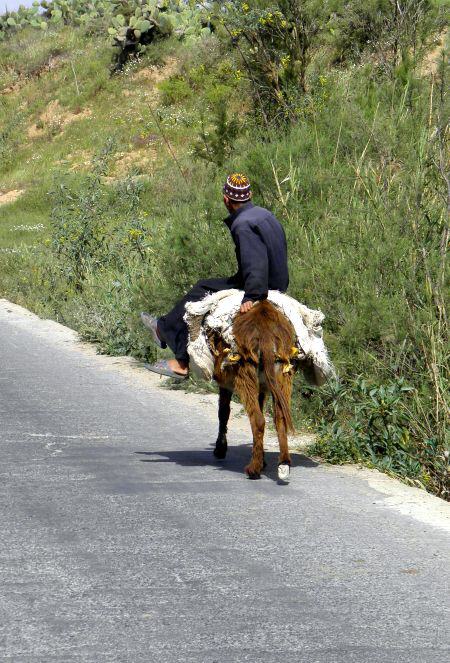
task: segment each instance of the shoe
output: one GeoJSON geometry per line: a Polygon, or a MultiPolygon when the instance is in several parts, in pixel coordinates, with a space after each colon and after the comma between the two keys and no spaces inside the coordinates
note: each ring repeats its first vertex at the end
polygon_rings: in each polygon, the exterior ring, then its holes
{"type": "Polygon", "coordinates": [[[157,325],[157,319],[149,314],[145,312],[141,312],[140,316],[141,320],[144,325],[152,334],[154,342],[161,348],[163,349],[167,348],[167,344],[161,340],[158,334],[157,325]]]}
{"type": "Polygon", "coordinates": [[[178,381],[182,381],[188,379],[188,374],[181,374],[176,372],[171,369],[166,359],[162,359],[152,365],[147,364],[143,365],[149,370],[160,375],[170,377],[178,381]]]}

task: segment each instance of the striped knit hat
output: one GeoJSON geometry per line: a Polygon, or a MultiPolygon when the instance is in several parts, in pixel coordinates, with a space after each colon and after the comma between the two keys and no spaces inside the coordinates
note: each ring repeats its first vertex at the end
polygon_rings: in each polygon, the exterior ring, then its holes
{"type": "Polygon", "coordinates": [[[245,202],[251,199],[251,188],[249,179],[244,174],[238,173],[234,173],[229,175],[223,188],[223,193],[231,200],[235,202],[245,202]]]}

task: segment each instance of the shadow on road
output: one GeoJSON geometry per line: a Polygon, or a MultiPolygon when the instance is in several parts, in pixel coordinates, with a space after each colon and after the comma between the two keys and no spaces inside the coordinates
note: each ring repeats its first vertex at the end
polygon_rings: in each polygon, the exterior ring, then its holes
{"type": "MultiPolygon", "coordinates": [[[[136,451],[135,454],[143,457],[138,460],[142,462],[161,463],[174,463],[186,467],[195,467],[212,466],[219,471],[237,472],[244,475],[244,468],[250,460],[251,454],[251,444],[230,445],[226,459],[221,461],[216,459],[213,454],[214,445],[207,449],[148,451],[136,451]]],[[[267,465],[262,474],[277,482],[278,451],[265,451],[265,460],[267,465]]],[[[315,468],[319,465],[308,457],[301,454],[292,454],[292,468],[299,467],[315,468]]]]}

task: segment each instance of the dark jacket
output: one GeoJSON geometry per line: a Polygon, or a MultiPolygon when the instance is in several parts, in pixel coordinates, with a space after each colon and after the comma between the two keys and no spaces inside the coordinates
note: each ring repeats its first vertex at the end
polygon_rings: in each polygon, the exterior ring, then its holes
{"type": "Polygon", "coordinates": [[[243,302],[250,300],[255,301],[267,298],[269,288],[286,292],[289,282],[286,237],[282,226],[272,213],[265,209],[247,202],[230,215],[225,221],[230,230],[236,249],[236,254],[238,265],[238,272],[231,278],[235,282],[235,286],[245,291],[243,302]]]}

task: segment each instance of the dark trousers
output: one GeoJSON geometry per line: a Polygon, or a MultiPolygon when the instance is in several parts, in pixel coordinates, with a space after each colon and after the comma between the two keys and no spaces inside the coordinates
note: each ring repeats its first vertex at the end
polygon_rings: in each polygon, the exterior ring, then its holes
{"type": "Polygon", "coordinates": [[[199,301],[209,294],[223,290],[242,287],[237,282],[233,276],[228,278],[208,279],[199,281],[174,307],[169,313],[163,316],[158,319],[158,331],[160,336],[174,353],[176,360],[188,363],[189,359],[187,351],[188,339],[188,327],[183,319],[185,312],[185,303],[199,301]]]}

